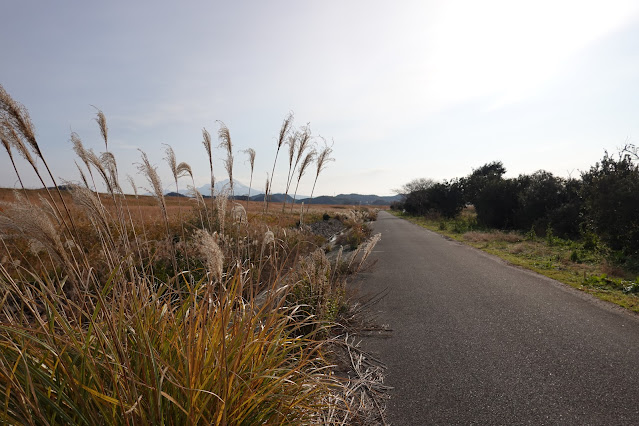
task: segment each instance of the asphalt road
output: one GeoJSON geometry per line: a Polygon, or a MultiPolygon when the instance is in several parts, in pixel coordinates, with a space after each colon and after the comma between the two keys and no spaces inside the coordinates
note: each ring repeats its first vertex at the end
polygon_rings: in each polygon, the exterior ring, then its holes
{"type": "Polygon", "coordinates": [[[373,229],[383,235],[371,257],[378,262],[362,274],[357,284],[364,295],[388,290],[388,294],[373,308],[379,322],[393,329],[387,336],[364,337],[363,346],[387,364],[386,384],[394,387],[388,404],[387,420],[394,425],[461,424],[632,424],[639,425],[639,321],[637,316],[552,280],[510,265],[480,251],[445,238],[382,211],[373,229]]]}

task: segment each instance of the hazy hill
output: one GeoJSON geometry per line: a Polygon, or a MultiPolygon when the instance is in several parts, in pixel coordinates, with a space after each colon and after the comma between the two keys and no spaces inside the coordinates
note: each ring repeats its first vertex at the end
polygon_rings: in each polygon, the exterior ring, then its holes
{"type": "MultiPolygon", "coordinates": [[[[306,195],[297,195],[295,202],[297,204],[302,203],[344,205],[388,205],[401,199],[400,195],[390,196],[380,196],[372,194],[366,195],[353,193],[349,194],[341,194],[334,196],[318,196],[311,199],[306,195]]],[[[234,195],[238,198],[245,199],[249,192],[249,187],[238,181],[234,181],[234,195]]],[[[283,202],[285,198],[287,203],[292,202],[293,198],[292,194],[285,195],[281,193],[271,194],[271,202],[283,202]]],[[[264,201],[264,196],[263,191],[250,187],[251,201],[264,201]]],[[[226,179],[215,183],[215,190],[217,194],[229,189],[229,180],[226,179]]],[[[210,196],[210,185],[203,185],[196,189],[205,197],[210,196]]],[[[190,196],[187,189],[180,189],[179,193],[183,196],[190,196]]],[[[166,195],[173,196],[177,195],[174,191],[166,195]]]]}

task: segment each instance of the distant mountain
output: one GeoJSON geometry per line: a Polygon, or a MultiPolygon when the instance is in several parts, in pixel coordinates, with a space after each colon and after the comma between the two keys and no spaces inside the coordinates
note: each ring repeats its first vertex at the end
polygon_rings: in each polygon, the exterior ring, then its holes
{"type": "MultiPolygon", "coordinates": [[[[271,194],[270,199],[271,202],[283,202],[285,198],[288,204],[289,203],[293,200],[292,196],[279,193],[276,194],[271,194]]],[[[251,196],[250,200],[253,201],[264,201],[264,194],[260,194],[255,196],[251,196]]],[[[297,204],[298,200],[296,200],[297,204]]]]}
{"type": "MultiPolygon", "coordinates": [[[[238,181],[234,180],[233,190],[234,196],[244,196],[248,195],[249,191],[249,187],[245,185],[238,181]]],[[[215,182],[214,190],[217,194],[230,188],[230,184],[228,179],[226,179],[221,181],[215,182]]],[[[200,193],[204,196],[210,196],[210,183],[197,188],[200,193]]],[[[251,196],[259,194],[262,192],[257,190],[253,188],[250,188],[250,192],[251,196]]],[[[181,194],[189,195],[188,190],[186,189],[179,189],[181,194]]]]}
{"type": "Polygon", "coordinates": [[[170,197],[186,197],[188,196],[181,193],[171,192],[168,193],[164,195],[170,197]]]}
{"type": "Polygon", "coordinates": [[[314,197],[312,200],[308,199],[299,200],[306,203],[317,204],[332,204],[355,205],[388,205],[395,201],[399,201],[401,198],[399,195],[391,196],[363,195],[359,194],[340,194],[336,196],[322,196],[314,197]]]}
{"type": "MultiPolygon", "coordinates": [[[[311,199],[307,196],[298,194],[295,201],[296,204],[304,203],[319,204],[348,205],[369,205],[373,206],[378,205],[388,205],[401,199],[401,195],[387,196],[352,194],[341,194],[334,196],[318,196],[311,199]]],[[[238,181],[234,181],[234,194],[236,198],[245,200],[249,192],[249,187],[238,181]]],[[[286,200],[287,204],[293,201],[292,195],[285,195],[281,193],[271,194],[271,202],[277,203],[286,200]]],[[[251,196],[250,201],[264,201],[264,192],[251,187],[250,192],[251,196]]],[[[215,183],[215,192],[218,193],[229,189],[229,180],[226,179],[215,183]]],[[[210,185],[204,185],[196,189],[205,197],[210,196],[210,185]]],[[[191,196],[186,189],[180,189],[180,195],[191,196]]],[[[166,195],[176,195],[174,192],[166,195]]]]}

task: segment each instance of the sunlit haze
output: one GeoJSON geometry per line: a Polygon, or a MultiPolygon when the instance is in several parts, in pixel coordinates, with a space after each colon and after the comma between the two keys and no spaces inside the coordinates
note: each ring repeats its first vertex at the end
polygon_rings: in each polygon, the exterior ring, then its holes
{"type": "MultiPolygon", "coordinates": [[[[134,164],[139,161],[138,148],[144,150],[160,172],[167,190],[171,190],[171,174],[164,160],[163,143],[173,146],[178,160],[192,166],[197,186],[209,181],[208,159],[202,144],[202,127],[216,135],[219,119],[229,127],[235,153],[234,179],[249,185],[250,168],[241,149],[256,149],[254,188],[261,189],[274,161],[277,136],[283,119],[292,110],[296,127],[309,123],[313,133],[334,144],[333,161],[318,179],[315,195],[350,193],[388,195],[412,178],[426,177],[441,180],[464,176],[488,161],[502,160],[510,177],[543,169],[560,176],[577,175],[603,157],[604,149],[612,152],[639,135],[639,1],[343,1],[201,1],[181,2],[153,1],[64,2],[7,0],[2,5],[0,84],[29,110],[43,152],[57,177],[78,181],[69,133],[77,131],[87,148],[103,151],[93,105],[106,113],[111,147],[122,175],[131,173],[142,186],[134,164]]],[[[6,153],[0,157],[0,187],[17,187],[17,178],[6,153]]],[[[282,150],[273,183],[275,193],[284,190],[288,163],[282,150]]],[[[226,179],[223,149],[215,150],[215,179],[226,179]]],[[[314,170],[301,181],[299,193],[310,195],[314,170]]],[[[26,183],[36,188],[36,178],[23,166],[26,183]]]]}

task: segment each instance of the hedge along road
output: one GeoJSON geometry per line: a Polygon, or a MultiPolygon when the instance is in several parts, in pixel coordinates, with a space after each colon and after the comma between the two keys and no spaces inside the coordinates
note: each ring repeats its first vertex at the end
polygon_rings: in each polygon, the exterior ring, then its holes
{"type": "Polygon", "coordinates": [[[386,414],[387,421],[395,425],[457,424],[639,424],[639,320],[637,316],[558,282],[511,265],[471,247],[456,242],[381,211],[372,227],[383,235],[371,257],[378,262],[362,274],[356,284],[364,295],[388,291],[387,295],[373,307],[379,323],[390,326],[391,333],[364,337],[362,347],[378,357],[387,364],[385,384],[392,386],[386,414]]]}

